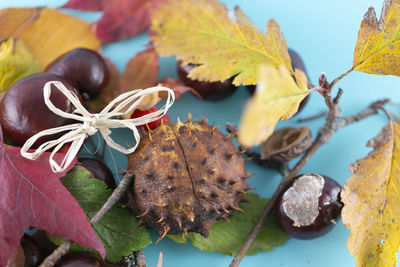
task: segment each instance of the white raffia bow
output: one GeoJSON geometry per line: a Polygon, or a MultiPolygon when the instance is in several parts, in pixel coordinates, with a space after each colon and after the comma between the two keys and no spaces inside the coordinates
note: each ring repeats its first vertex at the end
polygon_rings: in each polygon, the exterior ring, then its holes
{"type": "Polygon", "coordinates": [[[134,152],[140,141],[140,135],[136,127],[137,126],[146,124],[158,119],[165,115],[174,102],[175,98],[174,92],[170,89],[162,86],[157,86],[145,89],[138,89],[122,94],[109,103],[100,113],[92,114],[85,109],[77,97],[70,92],[60,81],[52,81],[46,83],[43,89],[44,93],[44,100],[49,109],[59,116],[76,120],[82,122],[49,129],[40,132],[28,139],[21,149],[21,155],[26,158],[33,160],[49,149],[54,148],[49,158],[49,162],[53,172],[64,172],[76,156],[87,137],[93,135],[99,130],[104,139],[109,146],[123,153],[128,154],[134,152]],[[130,119],[114,119],[111,117],[126,115],[135,109],[140,103],[146,95],[162,91],[166,91],[168,95],[165,105],[157,111],[138,118],[130,119]],[[132,130],[136,143],[132,148],[126,148],[113,141],[110,136],[111,132],[110,128],[128,128],[132,130]],[[50,100],[51,90],[51,85],[53,85],[65,95],[77,109],[72,113],[68,113],[56,108],[50,100]],[[56,140],[48,141],[39,146],[34,152],[27,152],[36,141],[41,137],[69,131],[56,140]],[[54,155],[66,144],[71,142],[71,145],[60,165],[53,159],[54,155]]]}

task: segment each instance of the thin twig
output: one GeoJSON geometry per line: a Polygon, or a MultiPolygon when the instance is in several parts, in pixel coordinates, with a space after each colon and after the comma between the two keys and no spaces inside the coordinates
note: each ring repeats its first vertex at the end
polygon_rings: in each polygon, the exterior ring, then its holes
{"type": "Polygon", "coordinates": [[[143,251],[141,248],[138,252],[137,250],[136,256],[137,266],[140,267],[147,267],[146,262],[145,256],[143,251]]]}
{"type": "Polygon", "coordinates": [[[384,99],[373,102],[367,108],[360,112],[354,115],[346,117],[342,119],[339,122],[337,126],[340,128],[352,123],[359,121],[365,118],[378,113],[379,109],[382,109],[384,105],[388,104],[390,103],[390,99],[384,99]]]}
{"type": "Polygon", "coordinates": [[[324,117],[329,113],[325,111],[320,113],[319,113],[312,116],[303,118],[299,118],[297,121],[298,123],[302,123],[310,121],[324,117]]]}
{"type": "MultiPolygon", "coordinates": [[[[118,202],[127,189],[129,185],[133,178],[133,174],[125,174],[123,178],[120,183],[102,207],[92,218],[90,222],[92,226],[96,224],[113,205],[118,202]]],[[[69,248],[72,243],[70,240],[67,240],[62,244],[50,255],[45,259],[39,267],[51,267],[64,255],[68,252],[69,248]]]]}
{"type": "Polygon", "coordinates": [[[68,252],[70,247],[72,243],[70,240],[67,240],[55,250],[52,253],[52,254],[47,257],[46,258],[41,264],[40,267],[50,267],[54,266],[57,261],[64,255],[68,252]]]}
{"type": "Polygon", "coordinates": [[[353,116],[346,117],[338,122],[340,115],[340,111],[338,104],[343,91],[339,89],[337,96],[333,99],[329,90],[327,89],[321,92],[329,109],[329,111],[324,124],[319,131],[317,136],[312,145],[294,167],[289,174],[283,177],[278,187],[264,209],[258,220],[235,257],[231,262],[230,267],[237,267],[255,239],[263,224],[279,196],[290,182],[294,179],[297,174],[319,148],[328,141],[335,131],[353,122],[355,122],[377,113],[378,110],[384,108],[382,107],[390,101],[386,99],[374,102],[361,112],[353,116]]]}
{"type": "Polygon", "coordinates": [[[354,70],[354,65],[353,67],[344,73],[339,76],[331,82],[328,89],[330,90],[328,91],[331,91],[336,83],[338,82],[354,70]]]}

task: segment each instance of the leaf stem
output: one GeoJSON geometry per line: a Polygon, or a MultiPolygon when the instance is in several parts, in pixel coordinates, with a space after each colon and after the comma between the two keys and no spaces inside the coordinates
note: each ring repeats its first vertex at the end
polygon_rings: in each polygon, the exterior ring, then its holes
{"type": "MultiPolygon", "coordinates": [[[[114,204],[118,202],[126,191],[133,178],[132,174],[126,173],[120,183],[108,199],[103,205],[99,211],[93,216],[90,222],[92,226],[96,224],[107,212],[114,204]]],[[[51,267],[64,255],[68,252],[71,245],[73,241],[67,240],[62,244],[50,255],[43,261],[39,267],[51,267]]]]}
{"type": "Polygon", "coordinates": [[[328,88],[330,92],[333,89],[334,85],[346,76],[354,70],[354,66],[352,66],[351,69],[348,70],[339,76],[335,79],[329,84],[329,88],[328,88]]]}
{"type": "Polygon", "coordinates": [[[362,111],[352,116],[346,117],[339,120],[340,114],[339,103],[343,90],[339,89],[337,96],[333,99],[329,89],[326,89],[320,92],[324,98],[325,102],[329,109],[329,111],[324,124],[320,129],[312,145],[289,173],[288,175],[283,176],[282,180],[270,200],[265,207],[261,215],[238,252],[231,262],[230,267],[236,267],[238,266],[250,247],[272,209],[278,197],[286,187],[296,176],[301,169],[321,146],[329,141],[330,137],[339,129],[354,122],[359,121],[377,113],[379,109],[382,109],[384,105],[390,103],[389,99],[380,100],[372,103],[362,111]]]}

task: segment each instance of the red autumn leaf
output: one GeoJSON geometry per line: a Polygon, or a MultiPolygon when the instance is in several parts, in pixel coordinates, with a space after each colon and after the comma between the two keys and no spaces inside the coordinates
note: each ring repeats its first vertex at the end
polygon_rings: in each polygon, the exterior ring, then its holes
{"type": "Polygon", "coordinates": [[[106,0],[108,1],[100,0],[71,0],[61,8],[66,8],[87,11],[104,11],[104,13],[100,20],[95,23],[96,34],[99,39],[106,43],[116,42],[122,39],[133,36],[148,29],[151,23],[151,11],[156,8],[159,3],[165,2],[168,0],[106,0]]]}
{"type": "Polygon", "coordinates": [[[70,0],[68,3],[61,7],[64,8],[75,9],[79,10],[88,11],[102,11],[103,9],[103,1],[101,0],[70,0]]]}
{"type": "Polygon", "coordinates": [[[103,7],[104,13],[100,20],[96,24],[96,34],[99,39],[106,43],[110,43],[118,41],[125,38],[133,36],[148,29],[151,23],[151,12],[159,3],[167,1],[165,0],[109,0],[103,2],[103,7]]]}
{"type": "MultiPolygon", "coordinates": [[[[34,161],[23,158],[20,154],[20,148],[4,145],[0,125],[0,247],[0,266],[6,266],[8,260],[15,251],[26,228],[30,226],[39,228],[55,235],[64,236],[73,241],[97,250],[104,258],[105,250],[103,245],[96,235],[87,219],[85,214],[77,202],[59,180],[67,172],[61,173],[53,173],[48,163],[49,153],[45,153],[41,157],[34,161]]],[[[65,155],[59,154],[54,159],[58,161],[65,155]]]]}

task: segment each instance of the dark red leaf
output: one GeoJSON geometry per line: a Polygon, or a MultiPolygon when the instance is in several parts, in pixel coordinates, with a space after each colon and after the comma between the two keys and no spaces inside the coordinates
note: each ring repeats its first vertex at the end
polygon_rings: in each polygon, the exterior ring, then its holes
{"type": "Polygon", "coordinates": [[[73,9],[87,11],[102,11],[103,9],[103,0],[70,0],[68,3],[61,7],[64,8],[73,9]]]}
{"type": "Polygon", "coordinates": [[[150,26],[151,20],[151,12],[159,3],[166,2],[166,0],[109,0],[103,2],[103,7],[104,13],[100,20],[96,24],[96,34],[99,39],[106,43],[111,43],[135,35],[144,31],[150,26]]]}
{"type": "MultiPolygon", "coordinates": [[[[61,173],[53,173],[49,165],[48,159],[50,153],[45,153],[41,157],[34,161],[23,158],[20,154],[20,148],[4,145],[0,125],[0,266],[6,266],[8,260],[16,249],[25,230],[29,226],[43,229],[50,233],[57,235],[64,236],[73,241],[97,250],[104,258],[105,254],[105,250],[103,245],[96,235],[87,219],[85,214],[77,202],[59,180],[67,172],[61,173]]],[[[58,162],[64,155],[60,153],[54,157],[58,162]]],[[[76,160],[71,166],[76,165],[76,160]]]]}

